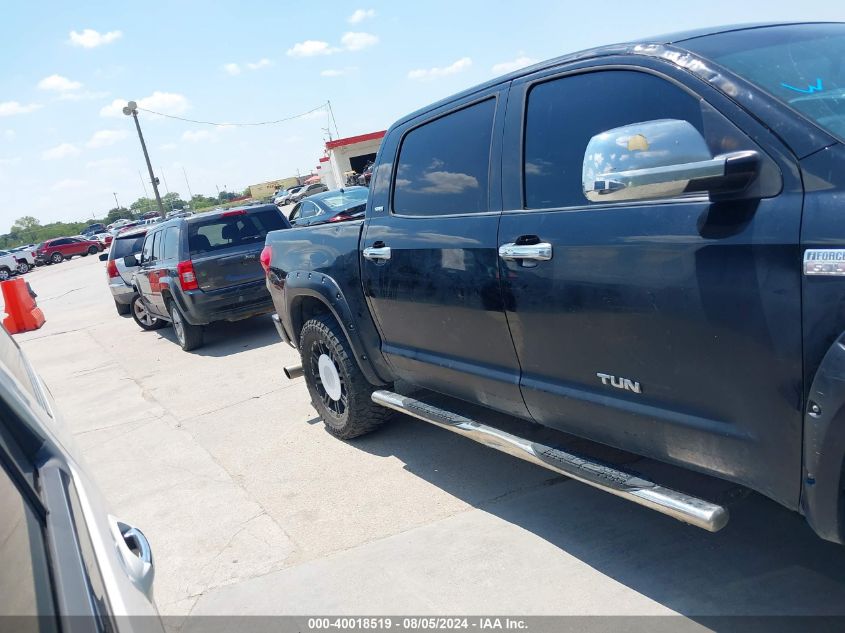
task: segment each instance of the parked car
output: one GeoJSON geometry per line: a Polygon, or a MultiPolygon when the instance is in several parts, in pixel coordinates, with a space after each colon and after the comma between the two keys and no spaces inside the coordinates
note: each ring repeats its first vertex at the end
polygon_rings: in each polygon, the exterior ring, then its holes
{"type": "Polygon", "coordinates": [[[18,263],[17,270],[18,274],[25,274],[36,265],[36,254],[35,245],[29,245],[15,248],[10,251],[13,255],[18,263]]]}
{"type": "Polygon", "coordinates": [[[141,227],[121,234],[114,239],[108,252],[100,254],[100,259],[107,262],[106,271],[109,286],[118,314],[123,315],[129,314],[131,309],[131,301],[135,292],[133,285],[133,275],[137,270],[137,266],[126,266],[125,258],[131,255],[140,256],[144,239],[147,232],[147,227],[141,227]]]}
{"type": "Polygon", "coordinates": [[[288,216],[292,226],[304,226],[330,222],[343,221],[363,217],[369,192],[367,188],[354,186],[346,188],[319,193],[297,203],[288,216]]]}
{"type": "Polygon", "coordinates": [[[0,591],[4,620],[15,623],[11,630],[59,631],[71,629],[125,631],[163,631],[153,599],[154,563],[150,544],[140,529],[114,517],[92,478],[79,458],[72,435],[66,430],[50,394],[10,335],[0,326],[0,463],[0,532],[3,538],[0,550],[0,591]]]}
{"type": "Polygon", "coordinates": [[[7,251],[0,251],[0,281],[5,281],[9,279],[18,272],[18,262],[15,256],[11,253],[7,251]]]}
{"type": "Polygon", "coordinates": [[[286,202],[287,197],[289,194],[289,189],[282,189],[274,194],[273,199],[273,203],[279,206],[283,206],[286,202]]]}
{"type": "Polygon", "coordinates": [[[103,246],[98,240],[94,240],[77,237],[65,237],[48,240],[40,244],[36,250],[36,259],[42,262],[55,264],[78,255],[85,256],[103,251],[103,246]]]}
{"type": "Polygon", "coordinates": [[[274,203],[280,206],[284,206],[293,203],[293,197],[301,190],[306,186],[302,185],[299,186],[295,186],[288,189],[282,195],[278,196],[274,199],[274,203]],[[281,203],[276,201],[281,197],[281,203]]]}
{"type": "Polygon", "coordinates": [[[309,196],[329,190],[328,187],[322,183],[313,183],[303,187],[291,197],[291,201],[295,203],[309,196]]]}
{"type": "Polygon", "coordinates": [[[271,233],[263,256],[280,334],[300,351],[301,365],[286,372],[303,374],[314,405],[331,433],[345,439],[371,431],[396,409],[712,532],[726,524],[729,514],[723,503],[649,480],[624,467],[608,466],[589,450],[579,456],[529,438],[533,423],[750,488],[803,515],[821,538],[840,543],[845,539],[845,311],[845,246],[841,202],[845,194],[845,113],[840,66],[845,24],[792,24],[706,30],[575,53],[495,79],[398,120],[383,138],[364,220],[271,233]],[[528,421],[507,432],[481,414],[461,413],[462,400],[528,421]],[[393,383],[400,380],[442,394],[440,403],[395,393],[393,383]]]}
{"type": "Polygon", "coordinates": [[[132,221],[128,219],[119,219],[114,222],[106,226],[107,231],[112,231],[125,225],[132,221]]]}
{"type": "Polygon", "coordinates": [[[95,239],[101,243],[104,249],[108,248],[113,241],[113,237],[111,233],[107,232],[100,232],[92,235],[90,239],[95,239]]]}
{"type": "Polygon", "coordinates": [[[140,327],[147,330],[159,328],[171,321],[180,346],[187,351],[200,347],[203,341],[203,326],[215,321],[234,321],[272,312],[273,305],[264,282],[259,256],[268,231],[290,228],[290,223],[273,204],[208,212],[187,218],[178,218],[149,228],[143,243],[140,257],[130,255],[124,258],[126,268],[138,266],[132,281],[135,292],[131,302],[133,316],[140,327]]]}
{"type": "Polygon", "coordinates": [[[86,236],[96,234],[94,233],[103,232],[107,230],[105,225],[101,223],[94,223],[85,228],[81,233],[86,236]]]}

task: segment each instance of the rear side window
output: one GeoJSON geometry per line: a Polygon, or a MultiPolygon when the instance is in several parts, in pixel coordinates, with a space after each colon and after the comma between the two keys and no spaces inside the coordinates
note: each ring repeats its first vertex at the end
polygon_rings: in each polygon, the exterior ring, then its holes
{"type": "Polygon", "coordinates": [[[496,100],[490,99],[441,117],[412,130],[405,136],[400,149],[393,193],[393,212],[398,214],[424,216],[483,212],[488,210],[488,176],[491,140],[496,100]]]}
{"type": "Polygon", "coordinates": [[[268,209],[251,213],[216,216],[209,219],[189,224],[189,248],[192,255],[220,250],[225,248],[263,243],[268,232],[288,228],[288,224],[285,219],[277,209],[268,209]]]}
{"type": "Polygon", "coordinates": [[[163,252],[163,258],[168,260],[178,258],[179,228],[175,226],[166,229],[164,233],[163,252]]]}
{"type": "Polygon", "coordinates": [[[147,235],[144,241],[142,249],[141,258],[141,263],[145,263],[151,261],[152,257],[153,249],[153,235],[147,235]]]}
{"type": "Polygon", "coordinates": [[[138,254],[141,250],[144,239],[144,235],[138,235],[138,236],[118,238],[114,240],[111,248],[113,256],[111,257],[114,259],[119,259],[131,254],[138,254]]]}

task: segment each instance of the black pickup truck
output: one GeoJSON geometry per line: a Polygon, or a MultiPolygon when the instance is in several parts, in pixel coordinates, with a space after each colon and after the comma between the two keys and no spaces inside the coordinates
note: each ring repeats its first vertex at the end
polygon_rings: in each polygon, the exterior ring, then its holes
{"type": "Polygon", "coordinates": [[[845,24],[781,24],[705,30],[580,52],[515,72],[415,112],[392,125],[378,153],[364,220],[273,232],[267,237],[268,279],[281,336],[301,351],[301,365],[285,369],[290,377],[303,373],[314,405],[331,433],[345,439],[370,431],[397,409],[705,529],[718,531],[729,519],[725,505],[678,489],[680,479],[660,483],[592,457],[527,438],[537,425],[747,487],[805,515],[820,537],[841,543],[845,537],[845,220],[845,65],[845,24]],[[513,432],[459,412],[461,400],[522,421],[525,432],[513,432]],[[392,384],[399,380],[441,397],[440,404],[398,393],[392,384]]]}

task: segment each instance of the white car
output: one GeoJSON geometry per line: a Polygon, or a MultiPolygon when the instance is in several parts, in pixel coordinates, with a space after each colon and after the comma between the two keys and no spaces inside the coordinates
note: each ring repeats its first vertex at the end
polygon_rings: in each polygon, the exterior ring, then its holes
{"type": "Polygon", "coordinates": [[[19,274],[24,274],[36,266],[36,253],[34,245],[15,248],[10,251],[17,261],[17,270],[19,274]]]}
{"type": "Polygon", "coordinates": [[[6,251],[0,251],[0,281],[5,281],[11,278],[18,270],[18,262],[14,255],[6,251]]]}

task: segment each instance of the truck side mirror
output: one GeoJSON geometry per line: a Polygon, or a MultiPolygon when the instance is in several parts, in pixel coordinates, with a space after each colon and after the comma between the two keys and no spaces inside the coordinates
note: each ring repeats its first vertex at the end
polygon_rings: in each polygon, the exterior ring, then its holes
{"type": "Polygon", "coordinates": [[[633,201],[675,197],[694,192],[729,193],[743,191],[754,179],[760,170],[760,156],[754,151],[737,151],[713,157],[703,137],[693,125],[683,120],[663,119],[628,125],[610,130],[592,137],[586,148],[582,170],[582,186],[585,197],[592,202],[633,201]]]}
{"type": "Polygon", "coordinates": [[[98,257],[99,261],[107,261],[108,259],[109,253],[105,251],[100,253],[98,257]]]}

